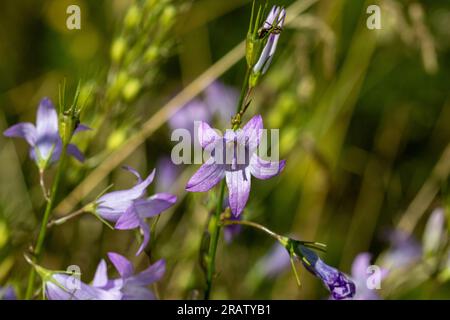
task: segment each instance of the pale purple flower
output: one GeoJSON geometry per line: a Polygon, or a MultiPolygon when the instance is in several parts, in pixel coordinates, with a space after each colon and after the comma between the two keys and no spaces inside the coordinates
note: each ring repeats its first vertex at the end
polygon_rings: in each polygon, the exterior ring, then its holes
{"type": "Polygon", "coordinates": [[[383,255],[381,259],[381,263],[386,269],[391,270],[408,267],[416,263],[422,258],[423,252],[422,246],[420,244],[414,237],[407,233],[403,231],[399,230],[395,230],[387,232],[387,238],[390,243],[390,247],[383,255]]]}
{"type": "Polygon", "coordinates": [[[172,161],[170,157],[165,156],[158,159],[156,166],[157,178],[155,186],[155,190],[158,192],[165,190],[172,190],[180,171],[179,167],[175,165],[172,161]]]}
{"type": "MultiPolygon", "coordinates": [[[[265,74],[267,71],[271,63],[276,50],[280,34],[279,32],[273,33],[273,32],[269,34],[267,42],[262,52],[258,61],[255,65],[253,69],[254,73],[260,73],[265,74]]],[[[264,24],[263,29],[269,31],[273,27],[282,28],[285,20],[286,12],[284,8],[276,6],[273,6],[264,24]]]]}
{"type": "Polygon", "coordinates": [[[168,122],[169,125],[172,130],[179,129],[185,129],[189,130],[193,134],[194,132],[194,121],[205,121],[209,122],[211,120],[212,116],[211,112],[203,101],[199,99],[194,99],[181,108],[174,114],[170,118],[168,122]]]}
{"type": "Polygon", "coordinates": [[[93,286],[107,291],[115,288],[120,290],[122,294],[122,300],[151,300],[155,299],[153,292],[147,288],[150,284],[160,280],[163,276],[165,272],[165,260],[159,260],[140,273],[135,274],[133,266],[130,261],[121,255],[116,253],[111,252],[107,255],[121,277],[117,279],[108,280],[106,263],[103,259],[98,265],[93,282],[93,286]]]}
{"type": "Polygon", "coordinates": [[[278,275],[288,268],[289,268],[290,264],[290,256],[285,247],[280,244],[276,242],[265,256],[258,261],[257,267],[260,271],[264,277],[272,278],[278,275]]]}
{"type": "Polygon", "coordinates": [[[107,290],[88,285],[78,280],[71,275],[62,273],[54,273],[44,281],[46,299],[53,300],[120,300],[122,297],[122,293],[120,292],[120,288],[116,287],[107,290]]]}
{"type": "Polygon", "coordinates": [[[136,185],[128,190],[114,191],[101,196],[97,201],[96,211],[99,216],[106,220],[117,223],[115,225],[115,229],[126,230],[140,228],[144,239],[137,253],[138,256],[144,250],[150,239],[150,229],[144,218],[154,217],[172,206],[176,201],[176,196],[166,193],[158,193],[146,199],[145,197],[146,190],[153,180],[155,175],[155,170],[143,181],[137,171],[129,167],[124,168],[134,174],[138,180],[136,185]]]}
{"type": "Polygon", "coordinates": [[[0,300],[16,300],[17,298],[17,296],[12,286],[7,286],[5,287],[0,287],[0,300]]]}
{"type": "MultiPolygon", "coordinates": [[[[218,115],[218,120],[219,118],[221,124],[225,125],[229,123],[236,110],[236,106],[239,96],[239,94],[237,90],[220,82],[214,81],[205,91],[205,102],[208,108],[213,111],[214,115],[218,115]]],[[[207,122],[207,120],[202,120],[207,122]]]]}
{"type": "MultiPolygon", "coordinates": [[[[355,284],[356,288],[356,293],[353,298],[355,300],[379,300],[380,298],[375,288],[372,289],[367,286],[367,281],[372,274],[368,270],[370,265],[371,255],[368,253],[359,253],[354,260],[352,266],[352,275],[351,277],[355,284]]],[[[381,269],[380,281],[386,277],[388,273],[386,269],[381,269]]]]}
{"type": "MultiPolygon", "coordinates": [[[[38,164],[39,168],[43,170],[50,164],[57,161],[60,157],[62,149],[62,142],[59,131],[58,115],[50,99],[44,97],[40,103],[38,108],[36,120],[36,126],[31,123],[19,123],[7,129],[3,134],[8,137],[17,137],[25,139],[30,146],[30,157],[38,164]]],[[[67,148],[67,152],[81,162],[84,161],[84,157],[80,150],[73,144],[69,144],[67,148]]],[[[75,133],[89,129],[89,128],[83,125],[79,125],[75,133]]]]}
{"type": "Polygon", "coordinates": [[[297,254],[301,257],[301,260],[306,269],[319,278],[331,293],[333,299],[340,300],[352,298],[355,294],[356,288],[352,280],[342,272],[324,263],[317,255],[314,251],[302,245],[298,245],[296,249],[297,254]]]}
{"type": "Polygon", "coordinates": [[[249,196],[251,180],[251,176],[264,180],[278,175],[283,169],[285,165],[285,161],[269,161],[261,159],[257,154],[257,149],[262,135],[263,125],[263,121],[261,115],[256,115],[241,129],[234,131],[228,129],[223,138],[205,122],[201,122],[198,131],[198,138],[201,146],[205,149],[211,151],[211,157],[199,169],[191,178],[187,183],[186,190],[192,192],[205,192],[212,188],[224,178],[226,179],[229,197],[229,202],[232,213],[235,217],[239,216],[245,207],[249,196]]]}

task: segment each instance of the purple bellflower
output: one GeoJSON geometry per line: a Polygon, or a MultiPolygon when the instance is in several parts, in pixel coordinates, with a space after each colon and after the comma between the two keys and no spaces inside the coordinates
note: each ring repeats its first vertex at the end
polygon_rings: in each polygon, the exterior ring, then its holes
{"type": "Polygon", "coordinates": [[[115,288],[120,290],[122,294],[122,300],[154,300],[155,297],[152,291],[147,288],[147,286],[161,279],[165,272],[165,260],[159,260],[140,273],[134,275],[134,268],[130,261],[124,257],[116,253],[110,252],[108,256],[118,272],[121,278],[109,280],[107,274],[107,268],[105,260],[101,260],[97,268],[93,282],[93,287],[108,291],[115,288]]]}
{"type": "Polygon", "coordinates": [[[254,74],[265,74],[267,71],[271,63],[277,47],[278,41],[280,36],[280,32],[284,24],[286,13],[285,9],[277,6],[273,6],[269,14],[266,19],[262,28],[265,32],[269,32],[267,42],[258,60],[253,69],[254,74]],[[274,28],[279,31],[273,31],[274,28]]]}
{"type": "MultiPolygon", "coordinates": [[[[62,141],[59,132],[58,116],[55,108],[49,98],[43,98],[40,103],[38,108],[36,120],[36,126],[27,122],[19,123],[7,129],[3,134],[7,137],[17,137],[25,139],[30,146],[30,156],[37,164],[42,171],[49,165],[59,159],[62,151],[62,141]]],[[[84,157],[80,150],[73,144],[69,144],[67,148],[67,152],[81,162],[84,161],[84,157]]],[[[90,129],[83,125],[78,125],[74,133],[90,129]]]]}
{"type": "Polygon", "coordinates": [[[133,187],[127,190],[115,191],[106,194],[100,197],[96,202],[96,213],[104,219],[115,223],[115,229],[126,230],[134,229],[139,227],[143,235],[143,241],[137,253],[138,256],[144,250],[150,239],[150,229],[144,218],[153,217],[170,208],[176,201],[176,196],[166,193],[158,193],[148,198],[144,198],[146,190],[153,180],[155,175],[155,169],[144,181],[137,171],[129,167],[124,168],[137,177],[137,184],[133,187]]]}
{"type": "Polygon", "coordinates": [[[84,283],[78,280],[74,279],[72,275],[61,273],[54,273],[52,276],[47,278],[44,283],[45,287],[45,295],[50,300],[119,300],[122,298],[122,294],[118,288],[112,288],[108,290],[97,288],[84,283]]]}
{"type": "Polygon", "coordinates": [[[264,180],[271,178],[279,174],[283,169],[285,165],[285,161],[269,161],[261,159],[256,152],[262,135],[263,121],[261,115],[256,115],[241,129],[235,131],[231,130],[227,130],[223,138],[205,122],[201,123],[198,130],[198,137],[200,144],[205,150],[212,151],[211,156],[199,169],[191,178],[186,185],[186,190],[190,192],[205,192],[211,189],[225,177],[229,196],[229,202],[232,213],[235,217],[239,216],[245,207],[250,193],[251,176],[264,180]]]}
{"type": "Polygon", "coordinates": [[[321,280],[330,292],[333,299],[338,300],[348,299],[354,296],[356,291],[356,287],[352,280],[340,271],[324,263],[317,255],[314,251],[300,244],[296,246],[296,254],[301,257],[301,260],[306,269],[321,280]]]}
{"type": "MultiPolygon", "coordinates": [[[[376,288],[372,289],[368,287],[367,282],[371,273],[368,273],[368,269],[370,265],[371,255],[368,253],[359,253],[354,260],[352,266],[352,275],[351,277],[355,284],[356,288],[356,293],[353,298],[355,300],[378,300],[381,298],[378,294],[376,288]]],[[[382,269],[381,272],[381,281],[386,277],[388,273],[386,269],[382,269]]]]}

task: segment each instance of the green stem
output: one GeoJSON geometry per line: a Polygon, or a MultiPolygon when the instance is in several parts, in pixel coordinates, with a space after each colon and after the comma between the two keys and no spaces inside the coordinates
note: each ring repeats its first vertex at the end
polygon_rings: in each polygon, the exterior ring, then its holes
{"type": "Polygon", "coordinates": [[[208,254],[207,261],[207,274],[205,296],[205,300],[208,300],[210,296],[212,285],[212,281],[214,273],[215,267],[215,259],[217,248],[220,232],[220,215],[222,211],[222,208],[225,190],[225,180],[221,181],[219,196],[215,213],[211,218],[210,222],[209,227],[211,233],[211,237],[208,254]]]}
{"type": "Polygon", "coordinates": [[[226,226],[227,225],[242,225],[252,227],[262,231],[269,235],[278,241],[284,246],[286,246],[286,244],[288,240],[289,239],[276,233],[266,227],[255,222],[250,221],[230,220],[226,220],[224,221],[223,221],[222,225],[226,226]]]}
{"type": "MultiPolygon", "coordinates": [[[[39,233],[34,251],[34,255],[33,262],[38,262],[41,256],[47,229],[47,225],[50,217],[51,212],[54,206],[56,195],[59,185],[67,156],[67,145],[65,144],[62,149],[60,160],[57,172],[53,182],[50,197],[48,200],[42,221],[39,233]]],[[[36,273],[35,268],[32,266],[29,274],[27,288],[25,297],[27,300],[30,299],[33,293],[36,273]]]]}
{"type": "MultiPolygon", "coordinates": [[[[208,252],[207,260],[206,283],[206,288],[204,296],[205,300],[209,300],[212,287],[212,282],[214,274],[215,268],[215,259],[218,243],[220,232],[220,214],[222,213],[222,209],[226,182],[223,180],[221,181],[219,196],[215,213],[211,218],[208,227],[211,235],[208,252]]],[[[243,105],[249,92],[249,81],[251,73],[251,69],[247,67],[245,76],[241,92],[237,107],[236,115],[239,115],[242,111],[243,105]]],[[[233,123],[233,130],[237,130],[240,123],[233,123]]]]}

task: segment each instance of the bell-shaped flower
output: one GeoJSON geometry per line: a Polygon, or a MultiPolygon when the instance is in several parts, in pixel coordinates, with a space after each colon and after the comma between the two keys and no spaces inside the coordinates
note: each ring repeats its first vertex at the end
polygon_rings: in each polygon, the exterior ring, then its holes
{"type": "Polygon", "coordinates": [[[108,256],[118,272],[121,278],[109,280],[107,274],[107,266],[105,260],[101,261],[97,268],[93,282],[93,286],[107,291],[116,288],[120,289],[122,296],[122,300],[151,300],[155,299],[153,292],[147,287],[162,278],[165,272],[165,260],[159,260],[140,273],[135,274],[134,268],[131,262],[124,257],[116,253],[110,252],[108,256]]]}
{"type": "Polygon", "coordinates": [[[198,131],[198,137],[200,144],[205,150],[210,152],[211,156],[190,179],[186,186],[186,190],[192,192],[205,192],[211,189],[225,177],[229,196],[229,203],[232,213],[235,217],[239,216],[245,207],[249,196],[251,183],[251,176],[264,180],[271,178],[279,174],[283,169],[285,165],[285,161],[270,161],[262,159],[258,156],[257,151],[262,136],[263,126],[263,121],[261,115],[256,115],[241,129],[235,130],[228,130],[222,137],[206,123],[201,121],[198,131]]]}
{"type": "MultiPolygon", "coordinates": [[[[59,132],[58,116],[55,108],[49,98],[43,98],[40,103],[38,108],[36,120],[36,126],[31,123],[25,122],[14,125],[5,131],[4,135],[8,137],[17,137],[25,139],[30,146],[30,156],[37,164],[42,171],[50,164],[57,161],[60,157],[62,150],[62,141],[59,132]]],[[[66,151],[78,160],[82,162],[84,157],[80,150],[73,144],[69,144],[66,151]]],[[[80,124],[74,132],[81,132],[89,128],[80,124]]]]}
{"type": "Polygon", "coordinates": [[[115,222],[115,229],[126,230],[140,228],[144,238],[142,244],[138,250],[137,255],[143,251],[150,239],[150,228],[144,219],[153,217],[159,214],[173,205],[176,201],[176,196],[166,193],[159,193],[147,198],[145,196],[146,190],[153,180],[155,175],[155,169],[144,181],[137,171],[129,167],[124,168],[134,174],[138,180],[136,185],[128,190],[114,191],[101,196],[96,202],[96,213],[102,218],[108,221],[115,222]]]}
{"type": "Polygon", "coordinates": [[[306,269],[320,279],[331,293],[333,299],[340,300],[352,298],[355,294],[356,290],[356,286],[350,278],[340,271],[324,263],[314,251],[300,244],[295,246],[295,254],[299,257],[306,269]]]}

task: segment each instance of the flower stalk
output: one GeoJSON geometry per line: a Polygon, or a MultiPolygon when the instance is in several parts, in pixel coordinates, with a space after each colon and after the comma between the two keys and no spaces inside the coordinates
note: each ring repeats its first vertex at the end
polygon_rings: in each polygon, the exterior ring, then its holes
{"type": "MultiPolygon", "coordinates": [[[[41,256],[47,229],[47,225],[49,221],[50,215],[53,208],[56,197],[57,192],[59,187],[64,166],[67,158],[67,144],[64,144],[62,149],[61,156],[56,175],[52,185],[50,196],[48,200],[42,220],[40,229],[37,240],[36,245],[34,249],[34,258],[31,260],[35,263],[38,262],[41,256]]],[[[36,274],[35,268],[31,268],[28,278],[27,290],[26,291],[25,299],[30,299],[32,295],[34,289],[34,285],[36,274]]]]}

